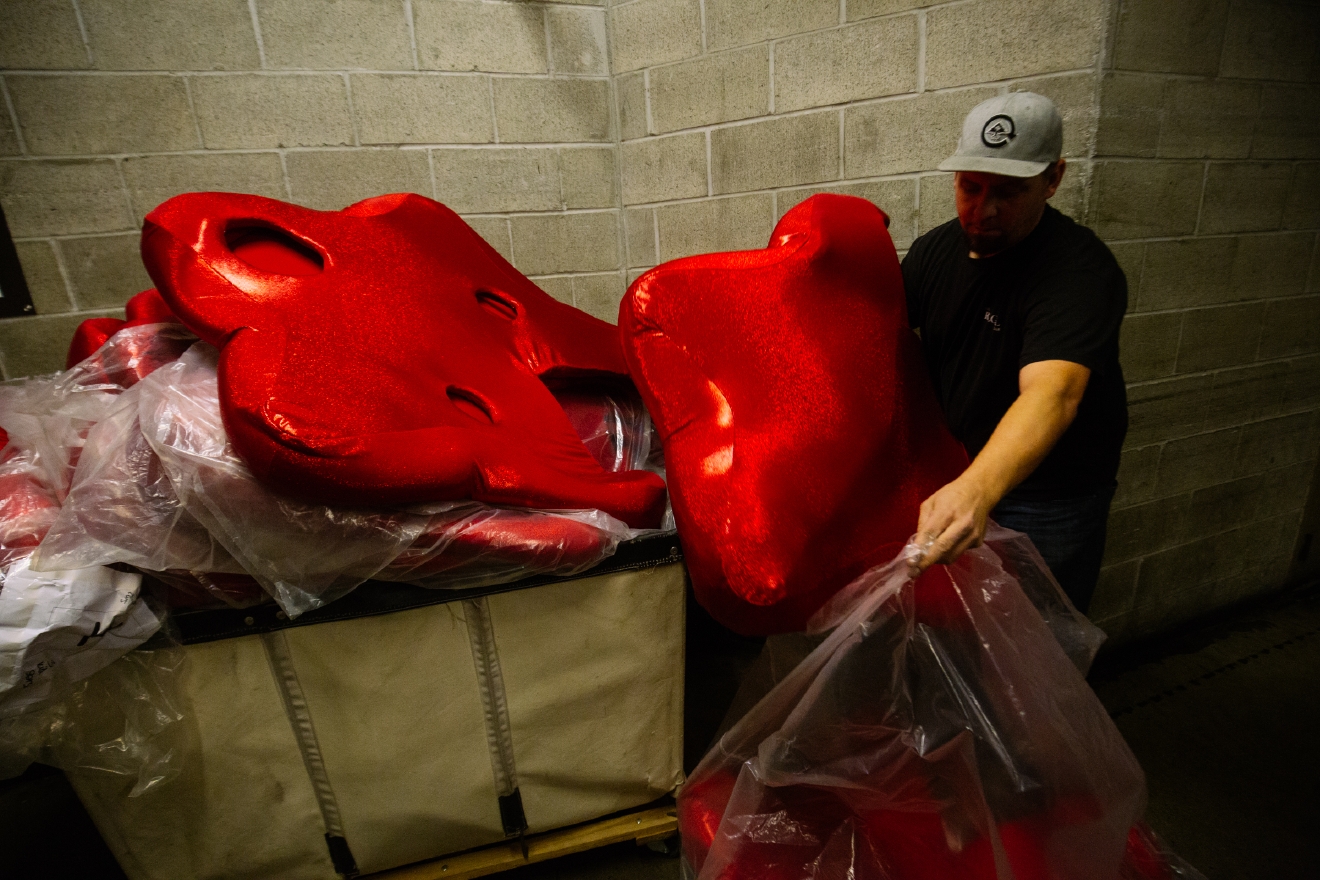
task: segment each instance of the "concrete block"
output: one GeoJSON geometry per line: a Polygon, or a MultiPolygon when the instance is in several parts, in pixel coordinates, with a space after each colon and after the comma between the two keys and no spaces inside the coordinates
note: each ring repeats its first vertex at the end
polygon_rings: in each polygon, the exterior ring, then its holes
{"type": "Polygon", "coordinates": [[[557,154],[554,148],[534,148],[512,147],[477,149],[434,149],[431,154],[437,199],[459,213],[491,213],[511,211],[544,211],[559,210],[563,208],[557,154]]]}
{"type": "Polygon", "coordinates": [[[354,133],[346,83],[343,77],[329,74],[286,74],[282,75],[246,75],[202,76],[191,78],[192,94],[204,145],[209,149],[257,149],[283,147],[353,145],[354,133]]]}
{"type": "Polygon", "coordinates": [[[1128,449],[1123,452],[1117,477],[1118,487],[1112,505],[1114,510],[1150,501],[1154,496],[1162,447],[1158,445],[1150,445],[1134,449],[1128,449]]]}
{"type": "Polygon", "coordinates": [[[1258,356],[1262,360],[1311,354],[1320,351],[1320,296],[1305,296],[1289,299],[1274,300],[1266,304],[1258,356]]]}
{"type": "Polygon", "coordinates": [[[693,57],[702,53],[702,21],[700,0],[636,0],[612,8],[608,11],[613,71],[619,73],[693,57]]]}
{"type": "Polygon", "coordinates": [[[1220,159],[1243,158],[1248,156],[1260,101],[1259,85],[1219,81],[1174,81],[1167,84],[1158,155],[1163,158],[1209,158],[1220,159]]]}
{"type": "Polygon", "coordinates": [[[706,136],[702,131],[685,134],[628,142],[621,145],[622,187],[624,205],[630,205],[703,196],[707,195],[707,169],[706,136]]]}
{"type": "Polygon", "coordinates": [[[1283,404],[1279,411],[1283,413],[1305,412],[1320,409],[1320,355],[1312,355],[1287,362],[1289,370],[1285,380],[1286,384],[1283,393],[1283,404]]]}
{"type": "Polygon", "coordinates": [[[625,209],[624,215],[626,251],[626,260],[628,268],[654,266],[657,262],[655,226],[655,210],[650,208],[643,209],[625,209]]]}
{"type": "Polygon", "coordinates": [[[123,171],[138,220],[166,200],[180,193],[214,191],[243,192],[279,199],[287,198],[279,156],[274,152],[231,154],[205,154],[137,157],[124,160],[123,171]]]}
{"type": "Polygon", "coordinates": [[[413,70],[415,66],[403,0],[256,0],[257,9],[267,67],[344,70],[413,70]]]}
{"type": "Polygon", "coordinates": [[[414,28],[420,67],[424,70],[504,72],[509,73],[546,73],[548,68],[544,13],[541,6],[522,3],[485,3],[472,0],[412,0],[414,28]]]}
{"type": "Polygon", "coordinates": [[[186,150],[201,147],[183,78],[161,75],[64,76],[6,76],[7,83],[29,155],[88,155],[132,152],[186,150]]]}
{"type": "Polygon", "coordinates": [[[1309,229],[1320,228],[1320,163],[1297,164],[1284,211],[1283,226],[1288,229],[1309,229]]]}
{"type": "Polygon", "coordinates": [[[845,109],[845,177],[864,177],[932,170],[955,151],[964,118],[970,109],[997,93],[993,88],[976,88],[948,93],[926,93],[919,96],[854,107],[845,109]]]}
{"type": "Polygon", "coordinates": [[[1092,204],[1092,226],[1102,239],[1115,239],[1186,235],[1195,230],[1204,171],[1201,163],[1164,161],[1132,161],[1128,162],[1099,162],[1095,164],[1092,204]]]}
{"type": "Polygon", "coordinates": [[[1112,565],[1143,556],[1183,543],[1190,537],[1187,527],[1191,495],[1181,495],[1175,497],[1158,499],[1147,503],[1114,510],[1109,520],[1104,560],[1104,565],[1112,565]]]}
{"type": "Polygon", "coordinates": [[[609,83],[604,80],[574,79],[538,79],[498,78],[494,82],[495,110],[500,142],[604,142],[610,139],[609,83]]]}
{"type": "Polygon", "coordinates": [[[1312,248],[1312,257],[1308,274],[1305,283],[1304,288],[1306,292],[1320,292],[1320,235],[1317,235],[1312,248]]]}
{"type": "Polygon", "coordinates": [[[1313,5],[1277,2],[1231,3],[1219,72],[1221,76],[1263,80],[1314,81],[1316,48],[1320,43],[1320,18],[1313,5]]]}
{"type": "Polygon", "coordinates": [[[1114,68],[1128,70],[1206,75],[1214,75],[1218,70],[1230,3],[1226,0],[1129,0],[1122,4],[1115,37],[1114,68]]]}
{"type": "Polygon", "coordinates": [[[866,199],[881,209],[889,218],[888,231],[897,250],[907,250],[916,236],[917,212],[917,182],[913,179],[902,179],[843,184],[825,187],[814,187],[779,191],[776,196],[777,219],[782,217],[789,210],[812,195],[828,192],[855,196],[866,199]]]}
{"type": "Polygon", "coordinates": [[[430,197],[434,196],[427,154],[420,150],[387,150],[370,150],[299,151],[286,154],[286,167],[292,201],[310,207],[323,210],[338,210],[368,197],[397,192],[414,192],[430,197]]]}
{"type": "Polygon", "coordinates": [[[502,256],[508,261],[511,257],[511,240],[508,219],[500,217],[464,217],[465,222],[502,256]]]}
{"type": "Polygon", "coordinates": [[[1173,375],[1178,355],[1183,316],[1179,311],[1149,315],[1131,315],[1125,318],[1121,329],[1120,354],[1124,378],[1129,382],[1142,382],[1173,375]]]}
{"type": "Polygon", "coordinates": [[[11,235],[15,238],[129,230],[135,226],[127,197],[114,164],[111,160],[0,160],[0,200],[11,235]]]}
{"type": "Polygon", "coordinates": [[[1230,293],[1234,299],[1253,299],[1296,295],[1304,292],[1307,273],[1307,258],[1313,247],[1313,236],[1308,233],[1281,233],[1277,234],[1244,236],[1239,240],[1230,277],[1230,293]]]}
{"type": "Polygon", "coordinates": [[[1165,78],[1143,74],[1107,73],[1101,83],[1100,115],[1096,134],[1097,156],[1103,156],[1155,158],[1160,140],[1160,130],[1164,105],[1165,78]]]}
{"type": "Polygon", "coordinates": [[[585,213],[517,216],[510,219],[513,244],[514,265],[527,275],[612,271],[620,268],[617,212],[605,211],[585,213]]]}
{"type": "Polygon", "coordinates": [[[250,9],[246,0],[80,0],[78,4],[96,68],[103,70],[258,70],[261,65],[250,9]]]}
{"type": "Polygon", "coordinates": [[[1200,433],[1205,422],[1205,415],[1214,393],[1214,382],[1211,376],[1195,375],[1135,384],[1128,386],[1129,428],[1124,447],[1133,448],[1200,433]]]}
{"type": "Polygon", "coordinates": [[[604,10],[550,7],[545,10],[552,68],[557,73],[595,75],[607,76],[609,72],[605,18],[604,10]]]}
{"type": "Polygon", "coordinates": [[[488,143],[494,140],[489,81],[484,76],[431,74],[355,74],[350,79],[354,111],[360,140],[362,144],[444,143],[488,143]]]}
{"type": "Polygon", "coordinates": [[[1084,225],[1088,222],[1086,211],[1087,188],[1092,177],[1093,165],[1082,158],[1067,163],[1064,177],[1057,191],[1050,201],[1052,206],[1067,216],[1084,225]]]}
{"type": "Polygon", "coordinates": [[[770,97],[769,46],[761,45],[741,50],[725,52],[651,70],[649,74],[651,116],[655,132],[660,133],[698,126],[716,124],[768,114],[770,97]]]}
{"type": "Polygon", "coordinates": [[[1254,360],[1260,342],[1262,321],[1265,307],[1263,303],[1249,303],[1190,310],[1183,314],[1183,328],[1177,352],[1177,373],[1199,372],[1250,363],[1254,360]]]}
{"type": "Polygon", "coordinates": [[[646,78],[643,71],[616,76],[614,80],[621,140],[627,140],[644,137],[648,134],[646,78]]]}
{"type": "Polygon", "coordinates": [[[839,4],[833,0],[795,0],[791,3],[776,3],[763,0],[705,0],[705,21],[707,37],[707,50],[712,51],[775,39],[836,25],[839,21],[839,4]]]}
{"type": "Polygon", "coordinates": [[[1203,203],[1198,231],[1203,234],[1215,234],[1274,230],[1280,229],[1293,173],[1292,165],[1283,163],[1215,163],[1210,166],[1206,179],[1203,203]]]}
{"type": "Polygon", "coordinates": [[[0,112],[0,156],[18,156],[21,152],[16,132],[7,108],[4,108],[3,112],[0,112]]]}
{"type": "Polygon", "coordinates": [[[1101,83],[1095,73],[1082,73],[1037,78],[1013,84],[1009,90],[1014,92],[1027,91],[1046,96],[1054,102],[1062,117],[1064,134],[1062,156],[1068,158],[1078,158],[1087,157],[1095,140],[1098,120],[1097,109],[1097,93],[1101,83]]]}
{"type": "Polygon", "coordinates": [[[837,111],[823,111],[806,115],[780,118],[712,130],[711,135],[711,173],[713,192],[719,194],[836,180],[840,177],[840,159],[839,116],[837,111]]]}
{"type": "Polygon", "coordinates": [[[1232,530],[1236,527],[1266,519],[1285,511],[1297,510],[1304,506],[1311,473],[1311,462],[1306,462],[1227,482],[1218,483],[1199,490],[1193,494],[1193,515],[1203,534],[1215,534],[1232,530]]]}
{"type": "Polygon", "coordinates": [[[695,254],[758,249],[766,246],[775,221],[771,195],[755,194],[736,198],[714,199],[663,206],[657,209],[657,222],[659,234],[659,258],[661,262],[695,254]]]}
{"type": "Polygon", "coordinates": [[[69,345],[76,327],[86,318],[106,316],[122,317],[122,309],[100,312],[81,312],[0,320],[0,363],[5,380],[46,374],[64,369],[69,345]]]}
{"type": "Polygon", "coordinates": [[[627,284],[629,288],[636,282],[636,280],[648,271],[650,267],[629,269],[627,273],[627,284]]]}
{"type": "Polygon", "coordinates": [[[1222,370],[1214,374],[1214,388],[1205,410],[1204,430],[1214,430],[1275,417],[1285,413],[1285,391],[1287,387],[1289,363],[1275,361],[1222,370]]]}
{"type": "Polygon", "coordinates": [[[89,68],[91,64],[80,30],[74,6],[65,0],[6,0],[0,12],[0,70],[24,70],[45,69],[68,70],[89,68]]]}
{"type": "Polygon", "coordinates": [[[144,267],[140,252],[141,235],[135,232],[104,236],[62,239],[58,244],[74,300],[80,309],[99,309],[123,306],[131,296],[154,285],[144,267]]]}
{"type": "Polygon", "coordinates": [[[575,307],[611,324],[617,324],[620,302],[626,290],[625,277],[622,273],[615,272],[606,274],[576,275],[572,277],[572,285],[575,307]]]}
{"type": "Polygon", "coordinates": [[[1241,429],[1234,470],[1235,476],[1248,476],[1280,467],[1313,461],[1316,455],[1316,445],[1320,438],[1320,415],[1314,412],[1307,412],[1245,425],[1241,429]]]}
{"type": "Polygon", "coordinates": [[[1138,300],[1143,276],[1143,267],[1145,255],[1145,243],[1139,242],[1118,242],[1108,245],[1109,249],[1119,264],[1126,278],[1128,289],[1129,312],[1133,311],[1138,300]]]}
{"type": "Polygon", "coordinates": [[[775,43],[775,111],[782,112],[911,92],[917,88],[918,38],[917,16],[909,15],[870,21],[786,39],[775,43]]]}
{"type": "Polygon", "coordinates": [[[956,218],[956,206],[953,173],[939,172],[940,173],[922,175],[919,179],[919,200],[917,224],[917,235],[924,234],[944,223],[956,218]]]}
{"type": "Polygon", "coordinates": [[[1140,560],[1132,560],[1104,568],[1100,572],[1096,588],[1087,613],[1089,618],[1104,630],[1108,638],[1107,645],[1123,638],[1127,631],[1126,619],[1131,616],[1134,603],[1135,590],[1140,560]]]}
{"type": "Polygon", "coordinates": [[[1265,85],[1263,89],[1261,111],[1252,145],[1251,157],[1261,159],[1320,159],[1320,90],[1312,86],[1265,85]]]}
{"type": "Polygon", "coordinates": [[[568,305],[573,305],[573,295],[572,276],[566,275],[544,277],[532,279],[541,289],[555,299],[568,305]]]}
{"type": "Polygon", "coordinates": [[[616,150],[612,147],[566,147],[559,150],[561,189],[564,207],[568,209],[615,207],[618,197],[617,176],[615,164],[616,150]]]}
{"type": "Polygon", "coordinates": [[[48,240],[16,241],[15,247],[23,274],[38,315],[58,314],[72,311],[74,306],[58,263],[54,242],[48,240]]]}
{"type": "Polygon", "coordinates": [[[848,0],[846,7],[847,21],[854,21],[882,15],[887,15],[903,12],[930,5],[929,0],[848,0]]]}
{"type": "Polygon", "coordinates": [[[926,14],[925,88],[935,89],[1093,67],[1099,56],[1108,4],[1101,0],[974,0],[970,3],[933,9],[926,14]]]}

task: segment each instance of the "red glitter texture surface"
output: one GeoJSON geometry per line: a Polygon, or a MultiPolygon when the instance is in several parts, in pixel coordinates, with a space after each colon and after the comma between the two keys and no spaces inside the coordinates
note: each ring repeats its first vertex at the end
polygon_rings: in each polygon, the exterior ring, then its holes
{"type": "Polygon", "coordinates": [[[338,212],[319,212],[256,196],[198,192],[172,198],[147,216],[142,240],[143,261],[169,306],[200,338],[222,348],[219,375],[223,418],[232,443],[260,481],[285,494],[326,504],[375,505],[471,498],[485,502],[547,508],[599,508],[633,526],[654,526],[663,511],[664,485],[650,472],[607,473],[592,459],[544,381],[622,379],[627,375],[613,327],[546,295],[505,261],[450,209],[410,193],[372,198],[338,212]]]}
{"type": "Polygon", "coordinates": [[[918,340],[908,328],[901,272],[884,214],[864,199],[826,194],[812,197],[785,214],[764,250],[697,256],[662,264],[636,280],[620,307],[620,330],[629,367],[662,436],[673,506],[697,598],[723,624],[744,634],[796,631],[831,594],[868,568],[891,559],[914,530],[921,501],[967,466],[966,453],[947,431],[920,357],[918,340]]]}

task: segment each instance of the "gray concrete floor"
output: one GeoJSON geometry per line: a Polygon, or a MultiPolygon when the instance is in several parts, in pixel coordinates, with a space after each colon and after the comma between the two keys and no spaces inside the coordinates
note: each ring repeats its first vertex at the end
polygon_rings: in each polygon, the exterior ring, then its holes
{"type": "MultiPolygon", "coordinates": [[[[1320,588],[1312,587],[1221,618],[1158,642],[1103,655],[1092,673],[1091,682],[1147,773],[1150,823],[1182,856],[1212,880],[1309,880],[1320,878],[1320,622],[1320,588]]],[[[121,876],[59,773],[36,768],[23,778],[0,783],[0,878],[112,878],[121,876]]],[[[506,873],[508,880],[672,880],[680,876],[679,860],[633,844],[622,844],[506,873]]]]}

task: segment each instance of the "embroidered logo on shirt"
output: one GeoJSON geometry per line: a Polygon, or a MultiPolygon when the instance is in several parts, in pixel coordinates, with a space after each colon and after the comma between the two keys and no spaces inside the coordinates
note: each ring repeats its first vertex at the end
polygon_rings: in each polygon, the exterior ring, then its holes
{"type": "Polygon", "coordinates": [[[989,310],[986,310],[983,317],[986,322],[992,325],[994,332],[999,332],[1001,329],[999,318],[989,310]]]}
{"type": "Polygon", "coordinates": [[[996,148],[1006,145],[1016,136],[1014,121],[1007,115],[995,115],[988,120],[982,130],[981,137],[984,144],[989,147],[996,148]]]}

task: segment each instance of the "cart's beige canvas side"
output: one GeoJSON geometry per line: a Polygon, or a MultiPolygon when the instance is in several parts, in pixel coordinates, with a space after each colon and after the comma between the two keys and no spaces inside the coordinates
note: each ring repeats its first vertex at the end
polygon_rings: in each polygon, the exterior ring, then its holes
{"type": "MultiPolygon", "coordinates": [[[[490,733],[492,694],[483,694],[469,627],[469,602],[449,603],[190,646],[184,682],[196,744],[185,758],[183,775],[155,792],[129,799],[122,778],[88,771],[70,773],[70,780],[131,880],[184,880],[188,878],[335,878],[325,836],[336,824],[363,874],[500,841],[506,837],[498,803],[490,733]]],[[[681,781],[685,568],[677,563],[558,582],[483,598],[502,676],[503,715],[529,834],[558,828],[643,804],[674,790],[681,781]]]]}

